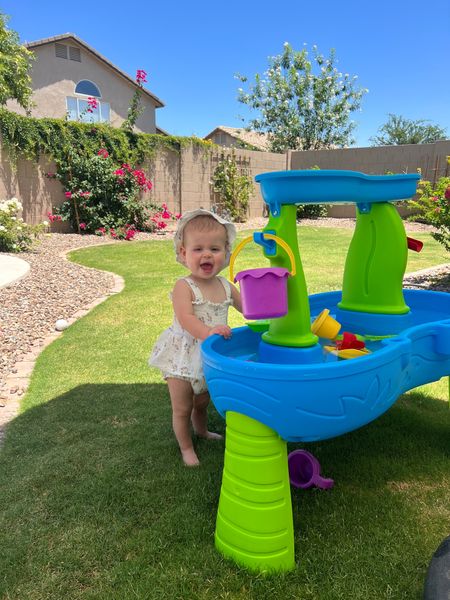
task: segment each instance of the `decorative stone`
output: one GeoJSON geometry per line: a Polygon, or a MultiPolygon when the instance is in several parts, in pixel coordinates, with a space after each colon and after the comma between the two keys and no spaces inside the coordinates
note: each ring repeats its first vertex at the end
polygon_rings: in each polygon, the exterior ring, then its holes
{"type": "Polygon", "coordinates": [[[69,324],[68,323],[65,319],[58,319],[55,324],[55,329],[58,331],[62,331],[68,328],[69,324]]]}

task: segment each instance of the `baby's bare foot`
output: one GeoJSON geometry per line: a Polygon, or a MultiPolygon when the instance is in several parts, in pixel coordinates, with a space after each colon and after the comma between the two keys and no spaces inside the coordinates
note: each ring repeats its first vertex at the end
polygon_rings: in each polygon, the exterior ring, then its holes
{"type": "Polygon", "coordinates": [[[197,435],[202,438],[210,440],[219,440],[223,439],[223,436],[219,434],[214,432],[207,431],[204,433],[198,433],[197,431],[197,435]]]}
{"type": "Polygon", "coordinates": [[[200,465],[200,462],[194,450],[192,449],[189,449],[185,450],[181,450],[181,452],[184,464],[189,467],[196,467],[200,465]]]}

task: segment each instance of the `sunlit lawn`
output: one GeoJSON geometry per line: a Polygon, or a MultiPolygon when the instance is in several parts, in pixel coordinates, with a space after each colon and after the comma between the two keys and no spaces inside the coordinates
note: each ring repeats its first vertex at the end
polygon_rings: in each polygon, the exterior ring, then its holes
{"type": "MultiPolygon", "coordinates": [[[[290,574],[270,576],[254,575],[226,561],[215,551],[213,538],[223,462],[223,443],[197,442],[202,468],[190,471],[182,466],[172,433],[167,389],[158,372],[147,368],[146,361],[155,338],[171,321],[169,293],[175,279],[184,273],[175,261],[170,240],[89,248],[72,254],[74,261],[115,272],[125,278],[126,288],[73,325],[40,355],[20,414],[9,427],[6,443],[0,453],[0,598],[7,600],[44,599],[271,599],[419,599],[429,558],[447,533],[450,516],[450,426],[446,380],[431,384],[403,396],[387,413],[369,425],[344,436],[306,446],[320,459],[325,475],[335,478],[336,486],[330,492],[292,490],[297,568],[290,574]]],[[[302,227],[299,240],[310,293],[340,288],[345,255],[352,232],[348,230],[302,227]]],[[[448,257],[428,234],[413,234],[426,242],[423,254],[410,253],[409,272],[448,261],[448,257]]],[[[259,249],[249,247],[240,255],[238,269],[265,264],[259,249]]],[[[224,422],[211,407],[212,427],[223,432],[224,422]]],[[[234,326],[244,323],[241,316],[233,313],[231,322],[234,326]]]]}

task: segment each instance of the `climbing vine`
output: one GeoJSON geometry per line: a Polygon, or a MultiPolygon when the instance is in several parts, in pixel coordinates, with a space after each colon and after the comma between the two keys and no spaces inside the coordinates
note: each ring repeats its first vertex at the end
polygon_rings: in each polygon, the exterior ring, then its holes
{"type": "Polygon", "coordinates": [[[1,108],[0,113],[0,133],[3,146],[7,149],[13,168],[19,158],[23,157],[37,162],[41,156],[45,155],[58,162],[66,160],[73,152],[95,154],[101,148],[105,148],[113,161],[120,163],[141,164],[148,160],[152,162],[160,151],[167,150],[178,152],[184,147],[191,145],[196,146],[209,153],[212,144],[195,137],[166,136],[157,134],[136,133],[104,124],[93,124],[70,121],[64,119],[36,118],[25,117],[1,108]]]}

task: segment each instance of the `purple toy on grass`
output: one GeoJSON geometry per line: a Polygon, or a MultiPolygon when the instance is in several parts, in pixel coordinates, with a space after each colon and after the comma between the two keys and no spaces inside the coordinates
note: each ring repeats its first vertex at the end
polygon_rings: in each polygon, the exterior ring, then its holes
{"type": "Polygon", "coordinates": [[[313,486],[323,489],[331,489],[334,485],[334,480],[329,478],[323,478],[320,473],[321,467],[319,462],[315,456],[305,450],[295,450],[288,455],[288,465],[290,480],[291,484],[295,487],[303,489],[309,488],[313,486]]]}

